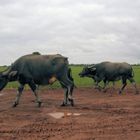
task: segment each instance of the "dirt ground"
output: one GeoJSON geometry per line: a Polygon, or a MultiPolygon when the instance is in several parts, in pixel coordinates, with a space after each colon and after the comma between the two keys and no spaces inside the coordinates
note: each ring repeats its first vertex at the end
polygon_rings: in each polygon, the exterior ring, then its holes
{"type": "Polygon", "coordinates": [[[134,95],[134,89],[130,87],[127,87],[122,95],[117,94],[117,89],[109,89],[106,93],[100,92],[92,88],[79,88],[75,89],[74,94],[75,106],[73,107],[69,106],[65,107],[61,107],[60,105],[63,99],[63,89],[57,89],[41,90],[40,95],[43,102],[42,107],[38,108],[36,103],[34,101],[34,96],[31,91],[27,90],[22,95],[19,106],[12,108],[12,105],[16,95],[16,90],[3,90],[0,94],[0,140],[140,140],[140,95],[134,95]]]}

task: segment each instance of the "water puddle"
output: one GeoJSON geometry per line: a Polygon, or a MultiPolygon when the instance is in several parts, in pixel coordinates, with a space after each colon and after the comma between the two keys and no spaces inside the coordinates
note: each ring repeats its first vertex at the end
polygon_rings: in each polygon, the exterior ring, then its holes
{"type": "Polygon", "coordinates": [[[53,113],[49,113],[50,116],[56,119],[65,118],[71,116],[80,116],[81,114],[82,113],[77,113],[63,112],[55,112],[53,113]]]}
{"type": "Polygon", "coordinates": [[[0,96],[3,96],[2,92],[1,94],[0,92],[0,96]]]}

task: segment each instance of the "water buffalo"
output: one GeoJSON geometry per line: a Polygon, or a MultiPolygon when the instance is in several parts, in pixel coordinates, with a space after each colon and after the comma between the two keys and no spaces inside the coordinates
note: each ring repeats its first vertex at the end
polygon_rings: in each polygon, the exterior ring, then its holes
{"type": "Polygon", "coordinates": [[[58,80],[65,91],[64,96],[64,100],[62,104],[64,106],[68,104],[69,101],[72,106],[74,105],[74,103],[72,98],[72,94],[74,85],[72,78],[73,79],[70,73],[70,69],[68,66],[68,62],[67,58],[59,54],[53,55],[42,55],[38,54],[34,53],[36,54],[31,54],[23,56],[18,59],[6,70],[0,73],[0,90],[1,90],[5,87],[8,82],[13,81],[18,81],[20,84],[18,88],[18,91],[13,107],[15,107],[19,104],[19,100],[25,85],[27,83],[32,90],[35,96],[39,107],[40,107],[42,102],[41,101],[38,95],[37,88],[40,85],[46,85],[54,83],[57,79],[58,80]]]}
{"type": "Polygon", "coordinates": [[[113,82],[118,80],[122,80],[122,84],[123,84],[120,90],[119,89],[119,93],[122,93],[123,90],[127,84],[127,78],[134,86],[137,94],[138,92],[135,81],[133,78],[134,75],[133,70],[130,64],[126,63],[118,63],[106,62],[102,62],[94,65],[84,67],[81,73],[78,74],[82,77],[86,76],[87,77],[93,78],[95,82],[95,86],[98,87],[98,83],[102,81],[104,82],[104,87],[102,88],[106,88],[106,85],[111,81],[113,82]]]}

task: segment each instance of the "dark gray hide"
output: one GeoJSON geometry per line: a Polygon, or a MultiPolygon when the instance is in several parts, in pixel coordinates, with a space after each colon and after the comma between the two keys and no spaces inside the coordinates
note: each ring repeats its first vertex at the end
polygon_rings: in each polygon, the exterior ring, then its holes
{"type": "Polygon", "coordinates": [[[105,62],[101,62],[103,63],[94,64],[96,65],[88,66],[84,67],[81,73],[78,74],[82,77],[86,76],[87,77],[93,78],[95,82],[95,86],[98,86],[99,82],[103,81],[104,83],[104,88],[106,88],[106,85],[111,81],[113,82],[121,79],[122,80],[122,84],[123,84],[119,92],[120,93],[121,93],[127,84],[127,80],[129,80],[134,86],[136,90],[136,93],[138,93],[138,92],[135,82],[133,78],[133,70],[130,64],[126,63],[119,63],[105,62]]]}
{"type": "Polygon", "coordinates": [[[14,62],[9,69],[5,71],[0,74],[0,90],[1,90],[5,87],[8,82],[13,81],[17,81],[21,84],[20,85],[18,89],[18,93],[15,101],[13,106],[15,107],[16,106],[19,104],[19,100],[25,85],[26,84],[28,84],[34,93],[35,96],[39,107],[41,106],[41,101],[38,95],[37,88],[40,85],[46,85],[51,84],[57,80],[59,81],[62,86],[65,90],[63,105],[63,106],[67,104],[68,102],[69,101],[73,107],[74,102],[73,104],[72,94],[74,85],[70,72],[70,68],[68,66],[68,62],[67,58],[62,56],[58,54],[54,55],[42,55],[32,54],[30,55],[26,55],[21,57],[14,62]]]}

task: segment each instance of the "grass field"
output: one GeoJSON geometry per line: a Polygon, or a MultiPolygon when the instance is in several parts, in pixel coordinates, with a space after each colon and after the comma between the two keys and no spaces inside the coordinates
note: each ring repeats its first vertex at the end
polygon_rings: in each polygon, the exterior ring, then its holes
{"type": "MultiPolygon", "coordinates": [[[[85,78],[87,77],[83,78],[80,78],[78,74],[82,71],[83,67],[84,66],[70,66],[72,70],[72,75],[74,79],[75,85],[78,87],[89,87],[93,86],[94,82],[91,78],[85,78]]],[[[137,84],[140,84],[140,66],[133,66],[134,72],[134,78],[137,84]]],[[[16,88],[18,87],[18,83],[16,82],[11,82],[5,87],[8,88],[16,88]]],[[[50,88],[59,88],[60,86],[58,82],[54,83],[53,85],[49,86],[45,86],[45,87],[50,88]]],[[[6,69],[6,67],[0,67],[0,71],[2,71],[6,69]]],[[[119,86],[120,82],[120,81],[115,83],[117,83],[119,86]]],[[[28,87],[29,86],[25,87],[28,88],[28,87]]]]}

